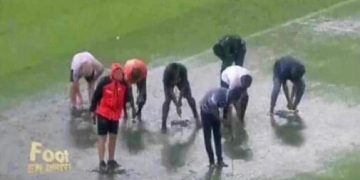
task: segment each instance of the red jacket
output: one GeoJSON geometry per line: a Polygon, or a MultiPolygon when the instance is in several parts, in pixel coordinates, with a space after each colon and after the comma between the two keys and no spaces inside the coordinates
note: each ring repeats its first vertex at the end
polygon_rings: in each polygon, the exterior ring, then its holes
{"type": "Polygon", "coordinates": [[[122,112],[125,107],[126,100],[128,88],[126,82],[124,81],[121,82],[114,80],[113,75],[116,70],[122,70],[121,65],[116,63],[112,64],[111,71],[111,75],[102,78],[96,87],[90,108],[91,113],[92,112],[96,111],[96,114],[101,116],[111,121],[119,121],[121,117],[122,112]]]}

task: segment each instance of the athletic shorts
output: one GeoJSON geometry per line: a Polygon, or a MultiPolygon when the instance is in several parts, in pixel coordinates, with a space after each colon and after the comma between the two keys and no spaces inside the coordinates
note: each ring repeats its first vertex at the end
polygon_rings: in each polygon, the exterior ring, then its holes
{"type": "Polygon", "coordinates": [[[117,135],[118,131],[119,121],[115,121],[109,120],[99,115],[97,117],[97,125],[98,135],[100,136],[104,136],[108,134],[108,133],[117,135]]]}
{"type": "MultiPolygon", "coordinates": [[[[84,77],[87,82],[89,83],[95,80],[95,71],[93,71],[93,72],[90,76],[86,76],[84,77]]],[[[70,74],[70,82],[74,82],[74,70],[71,69],[70,74]]]]}

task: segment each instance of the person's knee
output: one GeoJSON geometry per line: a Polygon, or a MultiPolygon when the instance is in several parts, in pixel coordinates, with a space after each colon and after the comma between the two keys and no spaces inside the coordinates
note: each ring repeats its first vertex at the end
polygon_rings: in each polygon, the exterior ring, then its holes
{"type": "Polygon", "coordinates": [[[99,136],[98,137],[98,145],[103,146],[105,146],[107,137],[106,135],[101,135],[99,136]]]}
{"type": "Polygon", "coordinates": [[[190,104],[195,104],[195,99],[191,96],[187,96],[185,97],[190,104]]]}
{"type": "Polygon", "coordinates": [[[165,99],[164,103],[162,104],[165,106],[169,106],[171,101],[170,99],[165,99]]]}
{"type": "Polygon", "coordinates": [[[117,134],[110,133],[109,136],[109,141],[116,141],[117,137],[117,134]]]}

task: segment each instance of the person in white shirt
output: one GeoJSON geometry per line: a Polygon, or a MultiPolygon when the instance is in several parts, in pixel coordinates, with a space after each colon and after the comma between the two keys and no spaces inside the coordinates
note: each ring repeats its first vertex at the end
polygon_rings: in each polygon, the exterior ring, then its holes
{"type": "Polygon", "coordinates": [[[88,95],[89,101],[90,103],[94,92],[94,91],[96,80],[100,77],[104,70],[103,66],[91,53],[84,51],[86,52],[80,52],[74,55],[71,63],[70,78],[70,97],[71,105],[73,109],[78,109],[82,107],[83,103],[83,99],[80,90],[79,80],[84,77],[84,78],[87,82],[88,86],[88,95]]]}
{"type": "MultiPolygon", "coordinates": [[[[222,72],[221,77],[221,87],[226,88],[229,90],[227,99],[232,102],[227,103],[229,104],[233,104],[236,110],[238,118],[239,118],[240,122],[244,125],[244,118],[248,102],[249,97],[247,91],[247,89],[251,86],[252,80],[250,73],[247,69],[240,66],[234,65],[228,67],[222,72]]],[[[228,111],[229,107],[225,107],[224,109],[223,118],[226,119],[228,114],[228,111]]]]}

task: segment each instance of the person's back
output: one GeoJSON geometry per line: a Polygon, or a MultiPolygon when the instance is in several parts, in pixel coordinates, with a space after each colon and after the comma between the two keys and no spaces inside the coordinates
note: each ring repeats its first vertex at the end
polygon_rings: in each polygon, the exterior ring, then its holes
{"type": "Polygon", "coordinates": [[[124,72],[125,78],[129,84],[134,84],[144,79],[146,79],[147,75],[147,67],[145,63],[142,60],[138,59],[133,59],[126,61],[126,62],[124,66],[124,72]]]}
{"type": "Polygon", "coordinates": [[[185,81],[187,81],[187,70],[185,66],[179,63],[169,63],[171,64],[167,65],[164,71],[163,81],[165,85],[169,86],[174,85],[181,83],[182,83],[185,81]]]}
{"type": "Polygon", "coordinates": [[[76,81],[83,77],[88,75],[85,73],[84,72],[84,65],[92,65],[91,70],[92,71],[94,71],[94,75],[97,74],[102,73],[103,69],[103,67],[101,63],[90,53],[86,51],[82,52],[80,52],[74,55],[71,64],[71,70],[73,70],[74,81],[76,81]]]}
{"type": "Polygon", "coordinates": [[[295,81],[302,77],[305,73],[305,68],[303,64],[297,59],[291,56],[284,56],[275,62],[274,69],[274,76],[276,76],[281,80],[288,80],[295,81]]]}
{"type": "Polygon", "coordinates": [[[227,89],[223,88],[216,88],[209,90],[205,95],[200,102],[200,109],[205,112],[213,112],[214,110],[218,110],[219,106],[220,106],[227,103],[227,89]]]}
{"type": "Polygon", "coordinates": [[[221,72],[229,66],[231,66],[234,62],[234,64],[239,66],[243,66],[245,56],[246,52],[246,44],[245,42],[240,36],[236,35],[226,35],[221,38],[213,47],[213,51],[216,56],[219,57],[222,62],[221,68],[221,72]]]}
{"type": "Polygon", "coordinates": [[[222,87],[225,87],[231,89],[235,87],[236,86],[242,86],[242,80],[241,82],[242,77],[246,76],[246,75],[250,76],[250,71],[245,68],[235,65],[233,65],[228,67],[222,72],[221,77],[221,83],[222,87]]]}

